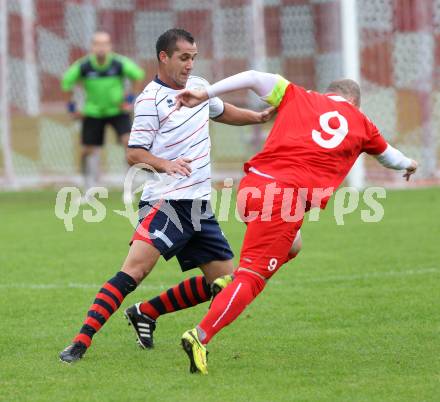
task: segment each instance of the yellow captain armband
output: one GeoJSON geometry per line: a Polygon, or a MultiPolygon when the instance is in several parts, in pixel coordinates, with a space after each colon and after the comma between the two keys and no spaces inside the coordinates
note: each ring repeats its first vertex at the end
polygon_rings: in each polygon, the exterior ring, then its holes
{"type": "Polygon", "coordinates": [[[283,77],[279,75],[277,75],[278,79],[270,94],[264,97],[263,100],[269,104],[275,107],[278,107],[282,100],[284,96],[286,90],[290,82],[283,77]]]}

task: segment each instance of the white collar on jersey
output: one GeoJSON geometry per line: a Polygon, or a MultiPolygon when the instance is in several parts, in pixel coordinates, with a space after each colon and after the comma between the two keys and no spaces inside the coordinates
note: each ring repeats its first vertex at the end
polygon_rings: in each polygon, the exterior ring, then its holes
{"type": "Polygon", "coordinates": [[[158,75],[156,75],[153,80],[155,82],[162,86],[164,86],[168,88],[172,89],[174,88],[172,88],[164,82],[158,78],[158,75]]]}
{"type": "Polygon", "coordinates": [[[331,99],[337,102],[344,102],[351,103],[348,100],[343,97],[339,95],[330,94],[326,94],[326,96],[327,96],[331,99]]]}

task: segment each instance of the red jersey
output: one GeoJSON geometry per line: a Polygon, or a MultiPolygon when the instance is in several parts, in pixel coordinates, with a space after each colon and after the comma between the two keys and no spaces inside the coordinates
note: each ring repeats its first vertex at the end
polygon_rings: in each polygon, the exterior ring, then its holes
{"type": "MultiPolygon", "coordinates": [[[[308,188],[311,196],[311,189],[318,188],[322,189],[331,188],[336,189],[344,179],[359,156],[363,152],[376,155],[385,151],[387,144],[377,128],[360,110],[340,96],[309,91],[284,80],[284,88],[278,84],[277,93],[278,101],[272,96],[270,103],[278,107],[278,113],[270,133],[262,150],[245,164],[245,171],[252,167],[262,173],[273,177],[296,188],[308,188]]],[[[326,196],[320,207],[324,207],[330,196],[326,196]]]]}

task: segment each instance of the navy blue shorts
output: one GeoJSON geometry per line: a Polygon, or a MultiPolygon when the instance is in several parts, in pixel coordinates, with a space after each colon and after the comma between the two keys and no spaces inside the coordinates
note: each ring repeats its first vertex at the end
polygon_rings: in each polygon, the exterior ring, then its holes
{"type": "Polygon", "coordinates": [[[234,255],[212,211],[210,202],[206,200],[160,200],[158,201],[140,201],[139,206],[139,222],[131,241],[141,240],[153,245],[166,260],[176,256],[183,271],[189,270],[209,262],[219,260],[223,261],[232,259],[234,255]]]}

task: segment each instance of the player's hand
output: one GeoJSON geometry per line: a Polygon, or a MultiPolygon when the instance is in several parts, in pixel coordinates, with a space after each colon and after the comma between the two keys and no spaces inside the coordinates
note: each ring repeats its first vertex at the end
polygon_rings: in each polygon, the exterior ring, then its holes
{"type": "Polygon", "coordinates": [[[121,110],[126,113],[130,113],[133,109],[134,103],[136,98],[134,94],[130,93],[128,93],[125,97],[123,102],[121,106],[121,110]]]}
{"type": "Polygon", "coordinates": [[[80,120],[84,117],[83,116],[80,112],[72,112],[74,113],[69,113],[70,116],[72,120],[77,121],[75,120],[80,120]]]}
{"type": "Polygon", "coordinates": [[[163,165],[160,168],[161,171],[168,174],[169,175],[174,176],[177,174],[179,174],[183,176],[190,176],[192,170],[190,165],[191,159],[185,158],[179,158],[174,161],[170,161],[166,160],[163,161],[163,165]]]}
{"type": "Polygon", "coordinates": [[[274,117],[277,112],[277,108],[273,107],[270,107],[258,113],[258,122],[260,123],[264,123],[269,121],[274,117]]]}
{"type": "Polygon", "coordinates": [[[206,90],[184,90],[176,96],[176,109],[179,110],[183,106],[187,107],[192,108],[200,104],[209,99],[209,97],[206,90]]]}
{"type": "Polygon", "coordinates": [[[67,102],[66,107],[68,113],[72,120],[77,120],[82,118],[83,117],[81,113],[79,111],[78,113],[76,102],[72,100],[71,100],[67,102]]]}
{"type": "Polygon", "coordinates": [[[129,102],[126,102],[122,103],[121,107],[121,111],[125,113],[130,113],[133,109],[133,104],[127,103],[129,102]]]}
{"type": "Polygon", "coordinates": [[[415,173],[418,167],[418,162],[414,160],[412,160],[412,163],[410,167],[406,169],[406,173],[402,176],[407,179],[405,180],[408,181],[409,181],[410,177],[415,173]]]}

